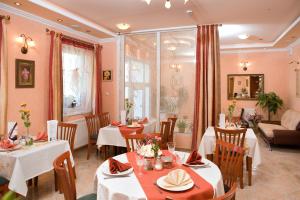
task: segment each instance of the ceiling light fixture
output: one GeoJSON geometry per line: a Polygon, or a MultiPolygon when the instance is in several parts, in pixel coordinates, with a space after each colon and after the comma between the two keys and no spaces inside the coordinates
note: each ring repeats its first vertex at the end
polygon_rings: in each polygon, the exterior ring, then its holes
{"type": "Polygon", "coordinates": [[[171,47],[166,48],[171,51],[175,51],[176,49],[176,47],[174,46],[169,46],[171,47]]]}
{"type": "Polygon", "coordinates": [[[171,4],[170,0],[166,0],[165,4],[165,8],[170,9],[171,8],[171,4]]]}
{"type": "Polygon", "coordinates": [[[21,6],[22,4],[18,2],[14,2],[15,5],[17,6],[21,6]]]}
{"type": "Polygon", "coordinates": [[[149,6],[151,2],[151,1],[152,0],[144,0],[149,6]]]}
{"type": "Polygon", "coordinates": [[[129,24],[125,23],[118,23],[120,24],[116,24],[117,28],[121,30],[126,30],[131,26],[129,24]]]}
{"type": "Polygon", "coordinates": [[[58,22],[63,22],[63,20],[61,19],[57,19],[58,22]]]}
{"type": "Polygon", "coordinates": [[[244,40],[249,38],[249,35],[247,34],[241,34],[237,36],[239,37],[237,38],[244,40]]]}

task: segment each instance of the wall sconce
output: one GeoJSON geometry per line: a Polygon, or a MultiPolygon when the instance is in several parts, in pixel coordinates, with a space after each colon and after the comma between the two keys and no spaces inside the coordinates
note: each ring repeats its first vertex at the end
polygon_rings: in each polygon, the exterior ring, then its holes
{"type": "Polygon", "coordinates": [[[21,51],[23,54],[27,54],[28,50],[28,47],[33,47],[35,46],[35,42],[33,41],[31,37],[24,35],[26,34],[21,34],[20,36],[16,38],[16,41],[19,43],[23,44],[23,48],[22,46],[21,51]]]}
{"type": "Polygon", "coordinates": [[[173,69],[177,72],[179,72],[181,68],[181,65],[179,64],[172,64],[171,63],[170,68],[173,69]]]}
{"type": "Polygon", "coordinates": [[[240,66],[242,67],[243,71],[247,71],[247,67],[248,68],[250,64],[247,60],[246,62],[240,62],[240,66]]]}

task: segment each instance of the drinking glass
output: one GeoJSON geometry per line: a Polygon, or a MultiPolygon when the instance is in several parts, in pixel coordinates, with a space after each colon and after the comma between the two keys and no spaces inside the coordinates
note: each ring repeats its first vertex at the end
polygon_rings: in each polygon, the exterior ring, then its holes
{"type": "Polygon", "coordinates": [[[142,156],[138,154],[136,154],[136,162],[138,166],[138,175],[141,175],[139,176],[143,175],[142,172],[142,168],[144,163],[144,159],[143,156],[142,156]]]}
{"type": "Polygon", "coordinates": [[[167,143],[168,149],[168,151],[172,154],[174,154],[175,150],[175,143],[173,142],[169,142],[167,143]]]}

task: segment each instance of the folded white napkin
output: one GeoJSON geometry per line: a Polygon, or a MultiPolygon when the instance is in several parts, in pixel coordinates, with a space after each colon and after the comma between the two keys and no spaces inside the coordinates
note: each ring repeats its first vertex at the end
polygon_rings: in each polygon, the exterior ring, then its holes
{"type": "Polygon", "coordinates": [[[189,174],[184,171],[185,170],[180,169],[176,169],[168,173],[168,174],[165,178],[163,183],[165,187],[174,187],[183,186],[193,182],[189,174]]]}

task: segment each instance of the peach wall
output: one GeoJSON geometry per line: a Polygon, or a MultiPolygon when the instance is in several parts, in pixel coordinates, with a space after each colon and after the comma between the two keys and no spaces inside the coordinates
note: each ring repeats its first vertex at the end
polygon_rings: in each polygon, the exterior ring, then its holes
{"type": "MultiPolygon", "coordinates": [[[[28,107],[31,111],[31,117],[32,125],[30,129],[31,134],[35,134],[40,131],[45,131],[46,127],[48,98],[48,71],[49,51],[50,37],[45,33],[45,28],[49,28],[46,25],[2,11],[2,14],[7,14],[11,16],[11,20],[7,26],[8,44],[8,112],[8,121],[17,121],[19,125],[19,133],[23,134],[24,130],[23,125],[18,112],[20,103],[27,103],[28,107]],[[35,60],[35,87],[27,89],[19,89],[15,88],[15,59],[20,59],[35,60]],[[32,37],[36,44],[35,48],[30,48],[28,54],[22,54],[20,51],[21,45],[15,42],[15,38],[22,33],[32,37]]],[[[111,57],[111,55],[115,56],[115,45],[113,41],[111,44],[107,43],[103,44],[103,68],[109,67],[115,69],[116,61],[115,57],[111,57]]],[[[115,85],[114,83],[104,83],[103,86],[104,92],[108,88],[115,85]]],[[[115,112],[110,105],[103,104],[107,107],[103,110],[115,112]]],[[[115,90],[113,90],[111,97],[114,98],[115,90]]],[[[104,97],[105,102],[110,98],[104,97]]],[[[72,34],[66,33],[68,35],[72,36],[72,34]]],[[[64,31],[56,30],[62,32],[64,31]]]]}
{"type": "Polygon", "coordinates": [[[117,60],[116,45],[115,41],[110,43],[103,43],[102,64],[102,66],[103,70],[108,69],[112,69],[113,71],[113,81],[109,81],[105,82],[102,83],[103,103],[103,111],[105,112],[109,112],[111,115],[111,120],[118,119],[118,112],[117,89],[117,71],[116,64],[117,60]]]}
{"type": "MultiPolygon", "coordinates": [[[[299,70],[300,69],[300,65],[290,64],[288,70],[289,76],[288,74],[289,90],[289,107],[295,110],[300,111],[300,100],[299,96],[297,99],[296,94],[296,74],[294,70],[297,66],[299,70]]],[[[292,48],[291,54],[289,57],[289,62],[295,60],[299,62],[300,62],[300,44],[298,44],[298,45],[292,48]]]]}
{"type": "MultiPolygon", "coordinates": [[[[288,79],[288,69],[287,71],[288,63],[288,51],[279,51],[277,52],[266,52],[240,53],[234,53],[230,54],[224,53],[221,54],[221,102],[222,112],[227,112],[227,106],[231,101],[227,101],[227,74],[264,74],[264,88],[265,92],[269,92],[273,91],[277,93],[283,100],[286,108],[289,104],[288,79]],[[251,64],[245,73],[239,65],[239,62],[247,60],[251,64]]],[[[237,101],[238,108],[254,108],[257,101],[237,101]]],[[[278,119],[282,113],[284,109],[279,112],[275,119],[278,119]]],[[[258,113],[265,114],[260,108],[257,108],[258,113]]]]}

